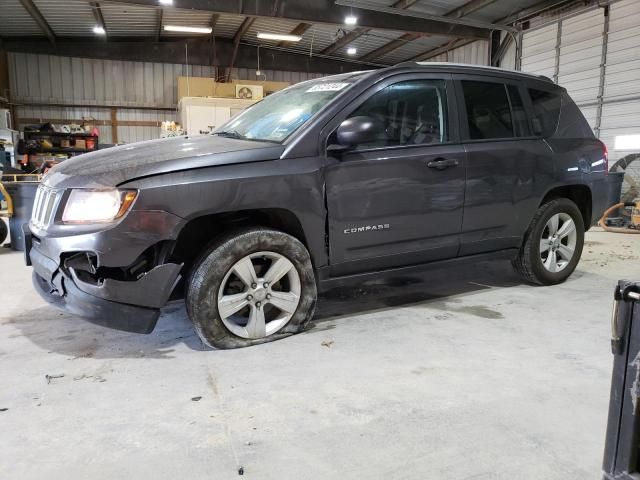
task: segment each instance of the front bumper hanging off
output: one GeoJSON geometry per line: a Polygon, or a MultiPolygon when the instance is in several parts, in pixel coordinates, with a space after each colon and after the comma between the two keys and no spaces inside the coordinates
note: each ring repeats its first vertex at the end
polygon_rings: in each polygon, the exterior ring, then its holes
{"type": "Polygon", "coordinates": [[[93,323],[120,330],[136,333],[152,333],[160,314],[160,309],[167,301],[179,278],[181,265],[171,263],[157,266],[134,281],[123,281],[111,279],[104,279],[99,283],[89,283],[80,279],[73,270],[67,271],[61,269],[57,262],[41,252],[27,225],[23,228],[25,235],[25,255],[27,263],[33,266],[33,283],[37,291],[45,301],[56,307],[83,318],[93,323]]]}

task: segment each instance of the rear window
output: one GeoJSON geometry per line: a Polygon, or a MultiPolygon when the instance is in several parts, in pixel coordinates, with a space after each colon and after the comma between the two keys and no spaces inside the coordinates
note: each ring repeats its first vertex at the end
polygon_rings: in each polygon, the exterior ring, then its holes
{"type": "Polygon", "coordinates": [[[534,135],[545,137],[553,135],[556,130],[561,109],[561,96],[557,93],[533,89],[528,89],[533,108],[532,126],[534,135]]]}

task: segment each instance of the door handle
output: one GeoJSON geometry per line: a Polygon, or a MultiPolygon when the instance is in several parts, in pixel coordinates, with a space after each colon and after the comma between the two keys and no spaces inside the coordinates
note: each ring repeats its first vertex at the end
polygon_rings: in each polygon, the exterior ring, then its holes
{"type": "Polygon", "coordinates": [[[438,170],[443,170],[450,167],[454,167],[458,165],[458,161],[454,159],[449,159],[439,158],[428,162],[427,165],[430,168],[434,168],[438,170]]]}

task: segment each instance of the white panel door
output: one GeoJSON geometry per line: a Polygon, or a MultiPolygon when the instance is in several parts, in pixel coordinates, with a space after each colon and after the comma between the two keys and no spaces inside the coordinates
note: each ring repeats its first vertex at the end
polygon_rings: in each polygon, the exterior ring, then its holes
{"type": "MultiPolygon", "coordinates": [[[[558,78],[558,83],[566,88],[571,97],[578,105],[585,104],[593,104],[597,99],[600,82],[600,67],[602,54],[604,23],[604,9],[597,9],[566,19],[562,21],[558,78]]],[[[595,116],[591,125],[595,125],[595,116]]]]}
{"type": "Polygon", "coordinates": [[[610,15],[609,34],[601,129],[600,138],[608,145],[611,160],[621,158],[631,153],[640,153],[640,148],[626,150],[616,149],[616,137],[626,135],[640,135],[640,0],[624,0],[610,4],[610,15]]]}
{"type": "Polygon", "coordinates": [[[543,75],[553,79],[555,71],[555,52],[557,40],[558,24],[554,23],[534,30],[524,32],[522,43],[522,57],[521,70],[524,72],[539,75],[543,75]]]}

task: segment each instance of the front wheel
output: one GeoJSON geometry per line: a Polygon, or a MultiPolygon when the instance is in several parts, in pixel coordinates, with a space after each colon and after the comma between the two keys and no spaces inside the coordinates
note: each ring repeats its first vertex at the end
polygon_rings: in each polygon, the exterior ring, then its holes
{"type": "Polygon", "coordinates": [[[188,282],[186,299],[187,311],[201,340],[208,346],[225,349],[243,347],[274,340],[301,331],[313,315],[316,301],[316,285],[309,254],[303,244],[295,238],[279,231],[263,229],[252,229],[232,235],[212,246],[196,264],[188,282]]]}
{"type": "Polygon", "coordinates": [[[565,198],[559,198],[551,201],[541,206],[536,213],[525,235],[525,239],[517,257],[513,263],[514,267],[526,281],[543,285],[551,285],[564,282],[574,271],[580,259],[584,242],[584,224],[582,215],[575,203],[565,198]]]}

